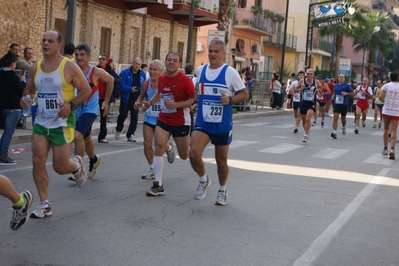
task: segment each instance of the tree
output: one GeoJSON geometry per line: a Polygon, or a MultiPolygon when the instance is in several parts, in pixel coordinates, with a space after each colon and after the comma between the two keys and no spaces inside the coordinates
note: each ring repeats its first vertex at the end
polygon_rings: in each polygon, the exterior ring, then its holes
{"type": "Polygon", "coordinates": [[[355,14],[351,15],[347,12],[344,16],[344,23],[334,26],[321,28],[319,31],[320,37],[332,36],[336,33],[335,42],[335,70],[336,76],[339,72],[340,58],[341,51],[343,46],[343,41],[345,37],[352,39],[359,38],[353,30],[367,23],[367,19],[365,15],[371,11],[363,4],[356,3],[356,0],[348,0],[347,5],[355,9],[355,14]]]}
{"type": "Polygon", "coordinates": [[[353,44],[354,50],[356,53],[367,50],[369,51],[368,58],[368,78],[371,82],[373,78],[373,75],[376,53],[378,50],[385,55],[395,50],[396,40],[396,35],[391,31],[392,27],[388,22],[385,14],[377,12],[370,12],[367,17],[368,18],[367,23],[355,29],[355,36],[362,36],[362,38],[355,38],[353,44]]]}
{"type": "Polygon", "coordinates": [[[218,20],[218,24],[217,29],[221,31],[225,31],[225,43],[227,46],[229,34],[228,28],[229,30],[230,20],[231,14],[232,0],[219,0],[219,7],[218,20]]]}

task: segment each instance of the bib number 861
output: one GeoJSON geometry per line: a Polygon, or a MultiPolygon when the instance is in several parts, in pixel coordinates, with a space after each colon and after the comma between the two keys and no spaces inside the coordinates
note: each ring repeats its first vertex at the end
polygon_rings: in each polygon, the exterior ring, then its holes
{"type": "Polygon", "coordinates": [[[46,100],[46,109],[57,109],[57,100],[55,99],[50,99],[46,100]]]}

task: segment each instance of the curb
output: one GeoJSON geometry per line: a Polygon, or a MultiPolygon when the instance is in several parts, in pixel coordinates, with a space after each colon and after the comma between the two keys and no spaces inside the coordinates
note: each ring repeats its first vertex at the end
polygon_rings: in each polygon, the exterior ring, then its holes
{"type": "MultiPolygon", "coordinates": [[[[233,120],[238,120],[248,118],[264,117],[285,114],[292,113],[292,109],[286,110],[276,110],[264,109],[260,111],[244,111],[233,115],[233,120]]],[[[15,135],[12,137],[11,145],[15,144],[26,143],[30,143],[31,141],[32,129],[23,129],[23,134],[15,135]]],[[[114,134],[115,132],[115,125],[109,125],[111,126],[107,126],[108,134],[114,134]]],[[[100,130],[99,127],[94,127],[96,128],[92,128],[91,133],[92,136],[96,136],[98,135],[100,130]]],[[[99,126],[98,122],[92,126],[99,126]]]]}

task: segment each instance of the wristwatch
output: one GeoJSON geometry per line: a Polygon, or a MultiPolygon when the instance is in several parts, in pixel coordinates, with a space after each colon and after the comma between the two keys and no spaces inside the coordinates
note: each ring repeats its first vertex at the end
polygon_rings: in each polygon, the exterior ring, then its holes
{"type": "Polygon", "coordinates": [[[68,102],[70,103],[71,111],[75,111],[76,109],[76,105],[72,102],[68,102]]]}
{"type": "Polygon", "coordinates": [[[229,96],[229,104],[233,104],[233,101],[232,96],[229,96]]]}

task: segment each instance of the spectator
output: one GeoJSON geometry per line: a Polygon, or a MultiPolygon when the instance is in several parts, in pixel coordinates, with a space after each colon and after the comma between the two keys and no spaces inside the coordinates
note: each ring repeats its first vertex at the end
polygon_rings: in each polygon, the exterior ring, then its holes
{"type": "Polygon", "coordinates": [[[147,64],[144,63],[140,65],[142,66],[140,67],[142,71],[143,70],[145,72],[146,76],[146,80],[148,80],[150,78],[148,70],[148,68],[147,64]]]}
{"type": "Polygon", "coordinates": [[[8,157],[8,150],[21,113],[20,100],[22,97],[25,85],[25,75],[16,75],[15,70],[17,59],[18,59],[16,55],[12,53],[8,53],[3,58],[4,67],[1,68],[0,73],[0,90],[0,104],[2,107],[2,114],[4,118],[4,131],[0,140],[0,165],[16,165],[16,160],[8,157]]]}
{"type": "Polygon", "coordinates": [[[64,56],[68,58],[70,60],[74,62],[75,62],[75,58],[73,56],[75,49],[75,45],[72,43],[67,43],[66,45],[65,43],[64,50],[64,56]]]}
{"type": "Polygon", "coordinates": [[[277,73],[274,77],[275,78],[273,84],[272,90],[273,94],[273,100],[271,108],[276,108],[278,111],[281,107],[281,97],[280,97],[282,85],[280,82],[280,77],[277,73]]]}

